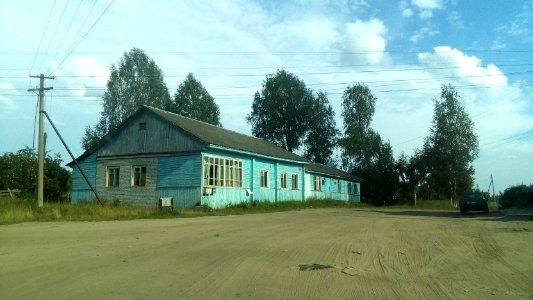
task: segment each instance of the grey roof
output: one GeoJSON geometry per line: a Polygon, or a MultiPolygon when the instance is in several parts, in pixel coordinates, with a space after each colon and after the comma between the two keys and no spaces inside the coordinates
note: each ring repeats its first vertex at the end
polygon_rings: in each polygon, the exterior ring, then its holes
{"type": "MultiPolygon", "coordinates": [[[[144,105],[126,121],[124,121],[118,129],[101,139],[97,144],[77,158],[78,161],[93,153],[107,142],[113,136],[119,132],[122,126],[127,122],[143,111],[152,113],[178,127],[207,144],[215,145],[227,148],[240,150],[276,158],[285,159],[305,163],[307,171],[356,181],[362,181],[360,178],[335,168],[320,164],[312,163],[305,158],[262,139],[246,135],[193,119],[152,107],[144,105]]],[[[68,165],[72,167],[75,162],[70,162],[68,165]]]]}
{"type": "Polygon", "coordinates": [[[322,174],[340,178],[347,179],[355,181],[362,182],[362,179],[358,177],[335,168],[321,164],[315,163],[310,163],[306,165],[306,170],[309,172],[322,174]]]}
{"type": "Polygon", "coordinates": [[[144,106],[140,109],[145,109],[153,113],[184,130],[199,139],[207,143],[224,147],[241,150],[258,154],[285,159],[304,162],[309,162],[306,158],[293,153],[262,139],[246,135],[193,119],[148,106],[144,106]]]}

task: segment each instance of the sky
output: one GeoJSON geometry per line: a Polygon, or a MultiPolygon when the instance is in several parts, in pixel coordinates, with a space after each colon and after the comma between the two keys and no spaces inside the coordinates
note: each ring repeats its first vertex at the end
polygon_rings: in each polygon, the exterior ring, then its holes
{"type": "MultiPolygon", "coordinates": [[[[76,157],[82,154],[81,140],[86,126],[96,124],[102,110],[102,98],[112,65],[118,63],[124,53],[136,47],[145,51],[163,71],[171,96],[188,73],[193,73],[215,99],[220,108],[222,125],[226,128],[251,135],[251,127],[245,116],[250,113],[254,93],[260,90],[267,75],[283,69],[295,74],[313,91],[325,91],[336,113],[337,127],[342,130],[342,94],[348,85],[363,83],[368,85],[377,99],[372,127],[393,147],[395,156],[408,155],[421,148],[432,124],[434,100],[439,97],[442,84],[452,84],[457,88],[462,104],[475,124],[480,146],[479,156],[474,163],[476,185],[483,190],[488,190],[492,173],[497,193],[512,185],[533,183],[533,1],[497,0],[415,0],[395,1],[373,0],[301,1],[251,1],[229,0],[214,1],[66,0],[1,0],[0,8],[0,154],[16,151],[26,146],[37,148],[34,131],[37,96],[27,89],[38,87],[39,81],[28,76],[42,74],[56,77],[45,82],[45,87],[55,88],[46,94],[44,107],[76,157]]],[[[47,151],[60,154],[65,162],[71,161],[68,154],[47,123],[47,151]]]]}

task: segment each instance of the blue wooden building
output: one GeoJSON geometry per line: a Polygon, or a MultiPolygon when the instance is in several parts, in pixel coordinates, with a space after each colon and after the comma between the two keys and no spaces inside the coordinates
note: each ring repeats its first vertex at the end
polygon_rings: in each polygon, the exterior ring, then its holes
{"type": "MultiPolygon", "coordinates": [[[[117,130],[103,138],[99,143],[81,155],[77,160],[102,199],[108,202],[118,202],[146,206],[155,206],[160,198],[173,197],[173,206],[186,208],[202,205],[218,208],[233,204],[255,201],[281,201],[296,200],[300,201],[310,198],[360,202],[360,179],[337,169],[323,165],[311,163],[304,158],[266,141],[144,105],[138,111],[120,125],[117,130]]],[[[91,200],[95,197],[72,161],[68,166],[73,167],[73,177],[71,199],[73,203],[91,200]]]]}

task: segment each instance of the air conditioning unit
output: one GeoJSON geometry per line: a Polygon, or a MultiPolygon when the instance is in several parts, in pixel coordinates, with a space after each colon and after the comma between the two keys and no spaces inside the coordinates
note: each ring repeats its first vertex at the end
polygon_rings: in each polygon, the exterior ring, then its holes
{"type": "Polygon", "coordinates": [[[213,188],[211,187],[204,187],[203,191],[203,195],[212,195],[213,193],[213,188]]]}

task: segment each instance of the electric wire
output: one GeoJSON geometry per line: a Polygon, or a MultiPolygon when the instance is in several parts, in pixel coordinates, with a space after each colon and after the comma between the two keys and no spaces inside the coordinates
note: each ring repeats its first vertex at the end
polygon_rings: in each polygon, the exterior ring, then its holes
{"type": "MultiPolygon", "coordinates": [[[[62,46],[68,34],[69,33],[73,23],[83,2],[83,0],[80,0],[75,12],[71,19],[71,20],[67,26],[66,32],[63,35],[63,37],[60,42],[53,56],[52,61],[55,61],[62,46]]],[[[49,72],[49,76],[53,73],[51,72],[53,71],[49,72]]]]}
{"type": "Polygon", "coordinates": [[[67,0],[67,1],[63,9],[58,22],[56,26],[53,34],[51,38],[44,56],[42,60],[38,70],[40,71],[45,61],[49,51],[57,33],[59,27],[62,21],[66,8],[67,7],[70,0],[67,0]]]}
{"type": "Polygon", "coordinates": [[[35,53],[32,64],[29,70],[29,75],[33,69],[38,53],[39,55],[40,47],[41,47],[50,22],[56,3],[56,1],[54,1],[52,8],[50,11],[50,13],[44,30],[39,43],[37,51],[35,53]]]}
{"type": "Polygon", "coordinates": [[[99,21],[104,14],[106,13],[109,8],[114,2],[116,0],[111,0],[104,10],[102,12],[91,26],[89,29],[78,42],[74,46],[61,61],[58,65],[57,69],[61,69],[60,68],[65,61],[79,45],[88,35],[99,21]]]}

